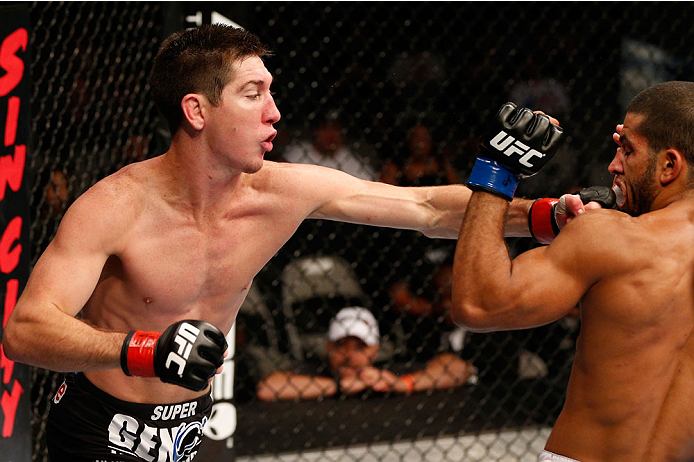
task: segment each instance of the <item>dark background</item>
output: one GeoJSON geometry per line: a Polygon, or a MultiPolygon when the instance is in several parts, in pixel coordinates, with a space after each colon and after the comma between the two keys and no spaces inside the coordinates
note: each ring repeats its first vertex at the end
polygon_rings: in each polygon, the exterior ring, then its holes
{"type": "MultiPolygon", "coordinates": [[[[610,136],[624,115],[624,104],[640,89],[663,80],[692,79],[692,4],[676,2],[493,2],[298,2],[140,3],[31,3],[32,96],[32,255],[38,256],[50,241],[66,207],[92,184],[124,165],[165,152],[169,136],[149,97],[148,72],[161,39],[192,22],[185,19],[200,11],[206,23],[214,10],[260,36],[275,54],[265,62],[275,79],[273,86],[282,116],[275,148],[267,158],[281,160],[285,151],[327,117],[340,123],[345,144],[377,172],[388,162],[404,163],[407,130],[417,122],[430,126],[437,158],[449,161],[461,181],[466,180],[483,123],[506,100],[548,112],[560,119],[568,141],[544,172],[521,183],[518,196],[556,196],[581,186],[612,183],[606,168],[615,150],[610,136]],[[57,170],[67,185],[56,201],[49,187],[57,170]]],[[[417,294],[437,299],[431,275],[444,263],[427,261],[430,250],[451,255],[453,243],[427,239],[413,233],[318,221],[306,222],[256,279],[264,311],[242,312],[238,325],[236,401],[238,407],[237,454],[249,456],[442,435],[454,435],[528,426],[550,426],[559,412],[570,368],[577,323],[563,320],[541,328],[518,332],[468,335],[461,354],[481,369],[478,385],[408,397],[367,394],[354,398],[330,399],[315,403],[259,403],[254,396],[255,383],[262,373],[289,360],[317,361],[321,358],[292,358],[290,327],[321,326],[327,316],[324,306],[284,306],[282,270],[297,257],[315,254],[339,256],[349,262],[386,339],[396,348],[383,367],[411,369],[446,347],[439,340],[453,328],[441,318],[414,316],[396,309],[387,291],[392,282],[406,280],[417,294]],[[536,354],[548,368],[545,375],[524,379],[518,374],[521,349],[536,354]],[[302,322],[312,311],[326,316],[302,322]]],[[[56,385],[56,375],[33,369],[34,460],[45,460],[42,435],[47,403],[56,385]]],[[[512,254],[535,245],[528,239],[509,239],[512,254]]],[[[339,294],[341,281],[335,281],[335,294],[339,294]]]]}

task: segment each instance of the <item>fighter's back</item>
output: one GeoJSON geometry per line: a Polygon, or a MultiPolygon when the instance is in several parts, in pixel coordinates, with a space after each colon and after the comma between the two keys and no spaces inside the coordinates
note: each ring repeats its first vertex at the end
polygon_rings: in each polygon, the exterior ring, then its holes
{"type": "Polygon", "coordinates": [[[615,212],[603,211],[587,216],[586,231],[594,226],[604,232],[585,243],[601,248],[594,253],[595,266],[603,268],[599,278],[583,298],[581,304],[582,327],[565,406],[547,443],[547,450],[583,461],[646,461],[650,462],[680,460],[684,452],[694,439],[694,395],[691,390],[694,376],[694,262],[694,199],[678,201],[663,209],[634,218],[615,212]],[[605,240],[598,244],[594,239],[605,240]]]}

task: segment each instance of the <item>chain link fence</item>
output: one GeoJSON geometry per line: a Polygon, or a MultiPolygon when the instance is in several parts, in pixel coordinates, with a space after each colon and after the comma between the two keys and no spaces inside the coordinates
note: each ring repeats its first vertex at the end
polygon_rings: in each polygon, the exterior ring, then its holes
{"type": "MultiPolygon", "coordinates": [[[[34,256],[47,247],[67,206],[92,184],[126,164],[160,154],[167,148],[167,136],[149,97],[148,72],[160,41],[199,9],[212,8],[256,34],[276,52],[265,63],[275,78],[273,86],[283,116],[270,160],[329,164],[363,178],[403,185],[434,185],[465,181],[474,157],[476,138],[484,121],[506,100],[547,112],[559,118],[568,136],[566,145],[542,173],[521,183],[519,196],[555,196],[589,184],[610,184],[606,168],[614,151],[610,135],[624,113],[625,105],[637,91],[659,81],[692,78],[692,50],[688,43],[691,5],[686,3],[481,3],[364,2],[324,3],[238,3],[197,6],[167,3],[32,3],[31,68],[33,81],[31,169],[35,176],[32,194],[34,256]]],[[[447,315],[453,242],[426,238],[417,233],[314,220],[306,222],[259,275],[238,319],[235,391],[239,422],[234,442],[238,459],[249,460],[370,460],[535,460],[561,407],[571,366],[578,319],[570,317],[537,329],[476,335],[454,328],[447,315]],[[454,387],[410,393],[365,390],[356,394],[326,392],[316,398],[259,399],[258,392],[262,378],[276,371],[306,372],[317,377],[331,377],[325,343],[329,320],[341,307],[364,305],[376,316],[382,337],[375,367],[402,375],[425,369],[432,359],[448,354],[474,365],[476,372],[454,387]]],[[[47,460],[43,440],[48,401],[56,386],[56,374],[33,370],[35,461],[47,460]]],[[[533,247],[530,239],[508,239],[512,255],[533,247]]]]}

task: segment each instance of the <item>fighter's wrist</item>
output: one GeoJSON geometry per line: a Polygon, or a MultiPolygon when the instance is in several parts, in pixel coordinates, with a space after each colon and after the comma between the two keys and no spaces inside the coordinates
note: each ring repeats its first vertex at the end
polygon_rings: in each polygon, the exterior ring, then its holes
{"type": "Polygon", "coordinates": [[[519,182],[519,175],[508,168],[491,159],[483,157],[477,157],[476,161],[470,174],[467,184],[470,189],[486,191],[504,198],[509,201],[512,200],[519,182]]]}
{"type": "Polygon", "coordinates": [[[155,377],[154,360],[155,347],[161,334],[157,332],[139,331],[131,331],[126,337],[122,345],[120,358],[122,371],[128,376],[149,377],[155,377]]]}
{"type": "Polygon", "coordinates": [[[538,242],[544,244],[550,244],[560,231],[555,215],[556,206],[559,200],[552,198],[545,198],[534,201],[528,214],[528,227],[533,238],[538,242]]]}

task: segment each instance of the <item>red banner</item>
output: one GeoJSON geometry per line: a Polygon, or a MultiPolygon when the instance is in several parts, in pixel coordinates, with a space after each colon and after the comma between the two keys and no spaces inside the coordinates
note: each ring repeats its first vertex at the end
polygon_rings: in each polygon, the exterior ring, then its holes
{"type": "MultiPolygon", "coordinates": [[[[29,137],[31,87],[28,62],[29,24],[27,4],[9,4],[0,7],[0,65],[0,139],[4,140],[0,146],[0,275],[0,295],[2,299],[2,328],[0,337],[20,293],[27,281],[30,263],[29,216],[29,187],[27,179],[27,148],[29,137]]],[[[29,371],[27,367],[9,360],[0,346],[0,462],[31,459],[31,441],[29,389],[29,371]]]]}

